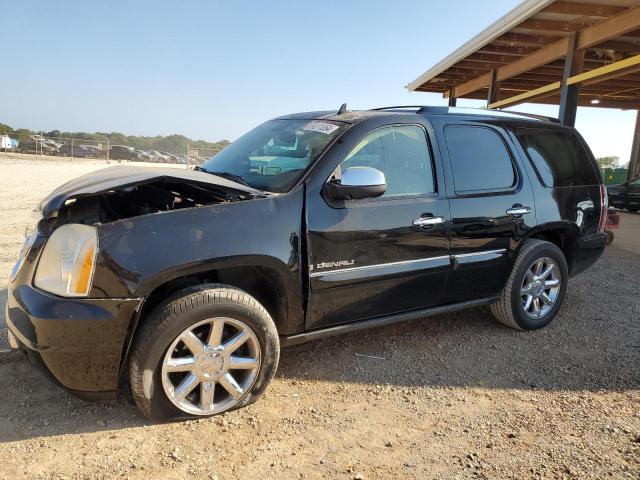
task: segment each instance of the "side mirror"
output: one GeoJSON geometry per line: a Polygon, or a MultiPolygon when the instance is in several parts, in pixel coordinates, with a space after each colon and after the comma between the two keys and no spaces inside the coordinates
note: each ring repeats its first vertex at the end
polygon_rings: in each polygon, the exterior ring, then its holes
{"type": "Polygon", "coordinates": [[[384,174],[375,168],[359,166],[346,169],[342,174],[340,180],[331,180],[325,184],[324,190],[329,197],[335,200],[353,200],[378,197],[383,195],[387,189],[386,180],[384,174]]]}

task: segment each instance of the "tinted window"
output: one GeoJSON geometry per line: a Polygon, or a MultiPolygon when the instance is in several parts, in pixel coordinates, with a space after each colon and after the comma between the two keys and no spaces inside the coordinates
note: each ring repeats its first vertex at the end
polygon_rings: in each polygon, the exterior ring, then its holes
{"type": "Polygon", "coordinates": [[[524,148],[544,184],[549,187],[560,187],[590,185],[599,184],[598,178],[586,150],[573,132],[545,130],[531,130],[527,129],[518,133],[524,148]]]}
{"type": "Polygon", "coordinates": [[[450,156],[454,183],[456,192],[487,190],[501,190],[511,187],[515,184],[515,175],[511,158],[504,143],[498,134],[489,128],[470,126],[448,126],[445,130],[445,135],[450,156]]]}
{"type": "Polygon", "coordinates": [[[406,125],[380,128],[370,133],[354,147],[340,165],[340,170],[344,171],[348,168],[356,166],[364,166],[376,168],[385,174],[387,185],[387,190],[383,197],[427,194],[435,192],[431,157],[424,130],[420,126],[406,125]]]}

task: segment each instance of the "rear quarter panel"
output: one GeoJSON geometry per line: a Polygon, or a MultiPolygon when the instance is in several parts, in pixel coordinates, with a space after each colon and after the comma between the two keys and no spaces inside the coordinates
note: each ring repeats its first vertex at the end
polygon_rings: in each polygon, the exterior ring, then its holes
{"type": "MultiPolygon", "coordinates": [[[[600,188],[599,184],[567,187],[548,187],[543,184],[538,173],[533,166],[513,129],[510,134],[514,139],[514,143],[523,160],[522,164],[526,170],[531,182],[534,194],[536,220],[537,226],[528,233],[527,238],[531,237],[546,231],[563,231],[576,242],[568,248],[573,250],[567,258],[571,274],[579,273],[595,262],[603,252],[604,246],[604,237],[598,230],[601,209],[600,188]]],[[[592,153],[583,138],[574,130],[578,137],[589,158],[590,165],[593,169],[599,182],[603,182],[592,153]]]]}

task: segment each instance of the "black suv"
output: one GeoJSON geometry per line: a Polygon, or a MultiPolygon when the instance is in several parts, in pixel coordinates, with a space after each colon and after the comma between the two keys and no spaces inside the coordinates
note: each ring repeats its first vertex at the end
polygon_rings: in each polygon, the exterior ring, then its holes
{"type": "Polygon", "coordinates": [[[502,324],[527,331],[546,326],[559,312],[570,278],[598,260],[605,246],[606,192],[592,154],[577,131],[545,118],[483,110],[469,111],[439,107],[393,107],[366,111],[312,112],[285,116],[263,123],[194,170],[115,166],[79,178],[58,188],[41,202],[36,233],[28,238],[10,280],[7,318],[12,342],[61,386],[86,398],[111,398],[128,379],[136,402],[145,415],[159,419],[215,414],[250,404],[263,393],[277,368],[280,346],[486,304],[502,324]]]}
{"type": "Polygon", "coordinates": [[[607,188],[610,201],[610,206],[618,208],[623,208],[633,212],[638,212],[640,209],[640,178],[635,179],[618,185],[612,185],[607,188]]]}

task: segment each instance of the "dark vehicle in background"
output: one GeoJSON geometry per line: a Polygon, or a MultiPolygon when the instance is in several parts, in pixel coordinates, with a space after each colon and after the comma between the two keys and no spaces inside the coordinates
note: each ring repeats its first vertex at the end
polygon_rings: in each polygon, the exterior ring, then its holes
{"type": "Polygon", "coordinates": [[[535,330],[550,323],[560,310],[571,277],[590,267],[604,251],[607,196],[594,157],[577,131],[545,118],[504,112],[428,107],[394,107],[365,111],[311,112],[283,116],[258,126],[194,170],[115,166],[78,178],[59,187],[40,203],[36,233],[28,238],[10,277],[6,314],[12,344],[21,348],[30,360],[65,389],[86,398],[112,398],[127,380],[139,409],[149,417],[159,419],[213,415],[250,404],[262,394],[276,371],[281,346],[487,304],[499,322],[519,330],[535,330]]]}
{"type": "Polygon", "coordinates": [[[98,149],[87,146],[81,145],[71,145],[70,143],[66,143],[59,148],[58,153],[61,156],[73,157],[78,158],[94,158],[98,156],[98,149]]]}
{"type": "Polygon", "coordinates": [[[112,145],[109,150],[109,158],[116,160],[126,160],[135,161],[141,159],[137,151],[133,148],[128,146],[118,145],[112,145]]]}
{"type": "Polygon", "coordinates": [[[610,206],[621,209],[626,209],[632,212],[637,212],[640,208],[640,178],[617,185],[608,186],[607,188],[610,206]]]}
{"type": "Polygon", "coordinates": [[[85,147],[81,145],[73,145],[73,147],[70,143],[66,143],[60,147],[58,151],[58,154],[64,157],[88,158],[92,158],[96,156],[96,151],[92,149],[85,147]]]}

